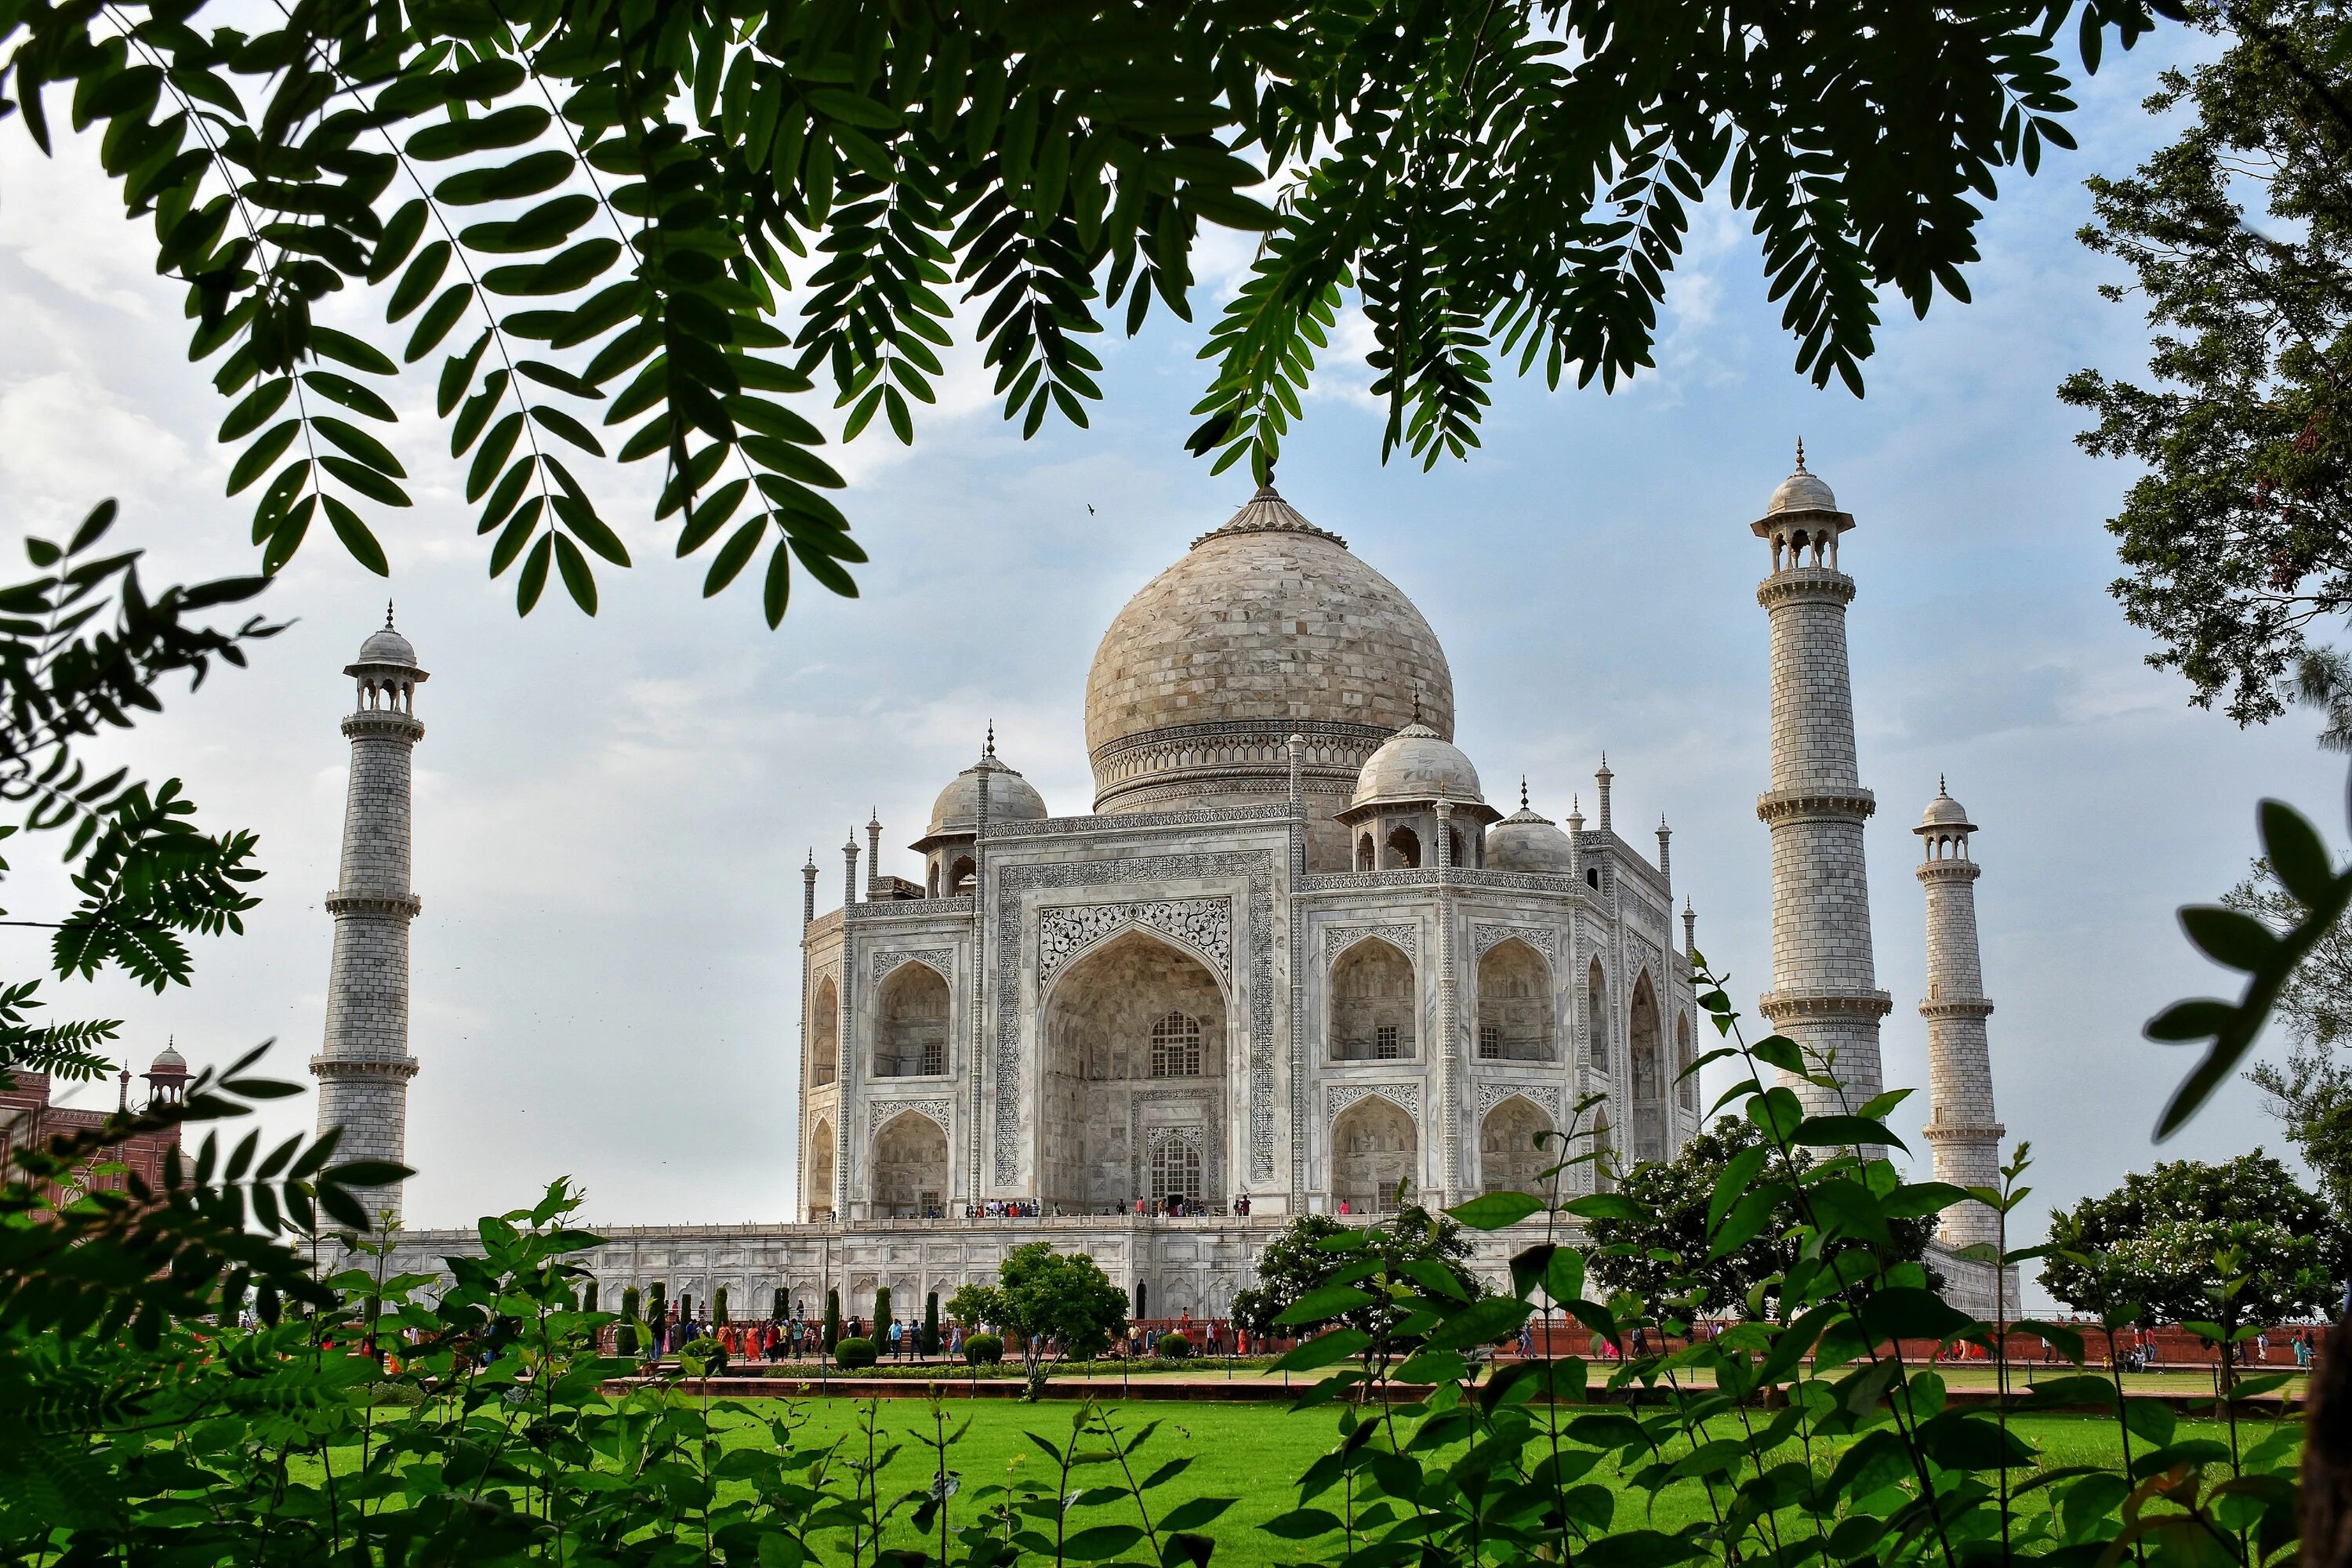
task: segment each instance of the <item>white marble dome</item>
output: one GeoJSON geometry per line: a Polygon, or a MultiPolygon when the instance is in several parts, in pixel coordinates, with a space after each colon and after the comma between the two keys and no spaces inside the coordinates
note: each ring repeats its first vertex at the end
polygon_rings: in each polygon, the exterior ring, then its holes
{"type": "Polygon", "coordinates": [[[1462,805],[1484,803],[1476,771],[1465,754],[1424,723],[1415,722],[1404,727],[1377,750],[1362,767],[1349,809],[1378,805],[1425,803],[1443,797],[1462,805]]]}
{"type": "Polygon", "coordinates": [[[1822,479],[1801,467],[1782,481],[1773,493],[1766,510],[1767,516],[1788,512],[1809,511],[1836,511],[1838,508],[1834,494],[1822,479]]]}
{"type": "Polygon", "coordinates": [[[1041,794],[1018,773],[1003,763],[991,750],[973,764],[961,773],[936,796],[928,830],[929,837],[961,828],[968,833],[978,816],[980,776],[988,774],[988,811],[991,821],[1043,819],[1049,815],[1041,794]]]}
{"type": "Polygon", "coordinates": [[[169,1044],[153,1058],[149,1070],[151,1076],[187,1073],[187,1065],[185,1058],[176,1051],[175,1044],[169,1044]]]}
{"type": "Polygon", "coordinates": [[[1572,875],[1574,858],[1572,841],[1565,831],[1530,808],[1523,798],[1520,809],[1488,828],[1486,837],[1486,868],[1492,870],[1555,875],[1572,875]]]}
{"type": "Polygon", "coordinates": [[[1451,733],[1454,696],[1445,655],[1425,619],[1402,590],[1348,550],[1342,539],[1310,523],[1267,485],[1221,527],[1195,540],[1190,552],[1138,592],[1115,618],[1098,646],[1088,676],[1086,702],[1087,740],[1101,788],[1135,781],[1135,770],[1113,771],[1111,759],[1149,736],[1198,733],[1197,726],[1222,726],[1226,738],[1263,738],[1278,748],[1296,729],[1314,743],[1331,730],[1359,732],[1369,744],[1419,717],[1441,734],[1451,733]]]}
{"type": "Polygon", "coordinates": [[[1923,814],[1921,828],[1949,827],[1972,827],[1964,807],[1948,793],[1939,778],[1939,793],[1928,805],[1923,814]]]}
{"type": "Polygon", "coordinates": [[[385,626],[373,633],[363,641],[355,662],[362,664],[379,664],[415,666],[417,661],[414,645],[394,627],[391,609],[388,605],[385,626]]]}

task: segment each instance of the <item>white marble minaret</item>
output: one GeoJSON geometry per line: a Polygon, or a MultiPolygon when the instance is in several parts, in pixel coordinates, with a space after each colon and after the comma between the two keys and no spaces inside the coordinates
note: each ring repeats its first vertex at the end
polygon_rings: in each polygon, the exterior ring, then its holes
{"type": "MultiPolygon", "coordinates": [[[[1915,872],[1927,892],[1927,994],[1918,1007],[1928,1026],[1931,1106],[1925,1134],[1933,1147],[1936,1179],[1969,1188],[2000,1185],[2000,1142],[2005,1129],[1997,1121],[1985,1020],[1994,1007],[1983,995],[1973,886],[1980,872],[1969,849],[1974,825],[1939,781],[1939,791],[1915,830],[1923,839],[1926,858],[1915,872]]],[[[1947,1210],[1937,1239],[1954,1249],[1999,1241],[1996,1215],[1984,1205],[1969,1203],[1947,1210]]]]}
{"type": "MultiPolygon", "coordinates": [[[[418,1066],[408,1051],[409,925],[422,907],[411,886],[412,752],[425,731],[414,714],[415,689],[427,679],[408,640],[394,629],[389,605],[385,626],[368,637],[346,672],[356,680],[356,709],[341,723],[352,749],[339,884],[327,901],[336,923],[322,1050],[310,1064],[320,1081],[318,1129],[342,1128],[337,1160],[404,1160],[406,1096],[418,1066]]],[[[402,1189],[396,1184],[359,1194],[372,1214],[398,1213],[402,1189]]]]}
{"type": "Polygon", "coordinates": [[[1854,525],[1823,481],[1805,470],[1801,443],[1796,471],[1778,488],[1752,532],[1770,544],[1771,570],[1757,594],[1770,620],[1771,786],[1759,800],[1758,813],[1771,833],[1773,905],[1771,988],[1759,1007],[1779,1032],[1801,1042],[1818,1073],[1825,1058],[1842,1089],[1796,1085],[1810,1111],[1857,1109],[1882,1090],[1879,1025],[1892,1003],[1875,983],[1864,847],[1864,824],[1874,809],[1874,797],[1859,784],[1845,620],[1856,584],[1838,565],[1839,537],[1854,525]]]}

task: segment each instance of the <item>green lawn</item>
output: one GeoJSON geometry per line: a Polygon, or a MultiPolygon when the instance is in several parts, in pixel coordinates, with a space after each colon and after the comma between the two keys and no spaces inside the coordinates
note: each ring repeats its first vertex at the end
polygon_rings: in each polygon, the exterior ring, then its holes
{"type": "MultiPolygon", "coordinates": [[[[1337,1412],[1293,1413],[1280,1405],[1149,1403],[1106,1405],[1120,1430],[1131,1432],[1157,1420],[1160,1427],[1140,1455],[1139,1475],[1169,1458],[1190,1457],[1191,1468],[1152,1496],[1156,1513],[1192,1495],[1223,1496],[1240,1500],[1209,1531],[1218,1540],[1217,1563],[1262,1568],[1310,1554],[1313,1543],[1286,1543],[1257,1527],[1297,1505],[1295,1479],[1336,1439],[1337,1412]]],[[[950,1429],[968,1419],[971,1425],[948,1460],[966,1489],[1004,1480],[1051,1488],[1051,1460],[1024,1435],[1034,1432],[1066,1446],[1077,1405],[948,1399],[943,1404],[950,1429]]],[[[877,1453],[899,1447],[880,1488],[884,1501],[929,1484],[934,1460],[916,1441],[932,1430],[931,1407],[922,1400],[898,1399],[877,1402],[877,1453]]],[[[2053,1466],[2116,1460],[2119,1442],[2113,1422],[2075,1415],[2017,1418],[2015,1427],[2053,1466]]],[[[838,1399],[799,1402],[747,1401],[764,1416],[789,1408],[803,1419],[803,1440],[824,1444],[843,1437],[864,1450],[861,1403],[838,1399]]],[[[1671,1530],[1707,1506],[1697,1484],[1685,1482],[1659,1495],[1654,1515],[1645,1515],[1646,1499],[1621,1494],[1616,1523],[1628,1529],[1647,1522],[1671,1530]]],[[[1092,1510],[1085,1522],[1136,1522],[1130,1504],[1092,1510]]],[[[2226,1436],[2215,1423],[2182,1420],[2179,1436],[2226,1436]]],[[[890,1530],[891,1544],[918,1546],[902,1511],[890,1530]]],[[[1102,1486],[1117,1480],[1116,1472],[1090,1466],[1077,1485],[1102,1486]]],[[[728,1436],[730,1442],[750,1441],[758,1429],[745,1422],[728,1436]]],[[[1614,1467],[1605,1464],[1593,1479],[1614,1483],[1614,1467]]],[[[2267,1423],[2253,1423],[2245,1442],[2267,1429],[2267,1423]]]]}

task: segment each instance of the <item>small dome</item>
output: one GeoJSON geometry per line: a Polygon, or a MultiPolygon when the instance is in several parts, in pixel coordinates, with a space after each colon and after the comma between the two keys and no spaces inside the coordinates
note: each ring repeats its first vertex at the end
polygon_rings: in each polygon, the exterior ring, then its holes
{"type": "Polygon", "coordinates": [[[1835,511],[1839,509],[1833,492],[1820,478],[1807,471],[1801,466],[1775,489],[1767,507],[1767,516],[1793,511],[1835,511]]]}
{"type": "Polygon", "coordinates": [[[1519,810],[1486,830],[1486,868],[1501,871],[1567,875],[1573,873],[1573,844],[1567,833],[1527,805],[1524,799],[1519,810]]]}
{"type": "Polygon", "coordinates": [[[416,667],[417,661],[415,647],[409,640],[394,629],[392,605],[388,601],[385,625],[363,640],[355,663],[416,667]]]}
{"type": "Polygon", "coordinates": [[[173,1074],[185,1075],[188,1069],[186,1061],[172,1044],[168,1045],[153,1058],[148,1076],[161,1076],[173,1074]]]}
{"type": "Polygon", "coordinates": [[[971,833],[979,812],[980,778],[988,774],[988,813],[992,821],[1044,819],[1049,815],[1042,796],[1020,773],[1003,763],[991,749],[976,763],[958,774],[936,798],[926,837],[958,831],[971,833]]]}
{"type": "Polygon", "coordinates": [[[1924,812],[1919,831],[1924,832],[1938,828],[1974,829],[1964,807],[1949,795],[1939,776],[1939,793],[1928,805],[1924,812]]]}
{"type": "Polygon", "coordinates": [[[1465,753],[1418,721],[1402,728],[1375,752],[1361,768],[1349,805],[1349,810],[1374,805],[1429,802],[1443,796],[1459,804],[1484,804],[1477,773],[1465,753]]]}

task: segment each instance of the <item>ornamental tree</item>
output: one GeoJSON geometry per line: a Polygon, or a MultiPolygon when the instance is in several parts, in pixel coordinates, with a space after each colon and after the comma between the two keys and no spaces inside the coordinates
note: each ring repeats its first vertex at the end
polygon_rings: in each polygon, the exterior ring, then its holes
{"type": "Polygon", "coordinates": [[[946,1302],[950,1316],[969,1328],[983,1322],[996,1326],[1018,1344],[1029,1380],[1034,1384],[1052,1364],[1066,1359],[1088,1360],[1102,1353],[1126,1328],[1128,1300],[1125,1291],[1113,1285],[1088,1254],[1055,1252],[1048,1242],[1034,1242],[1015,1248],[1001,1262],[997,1285],[965,1285],[946,1302]],[[1049,1363],[1045,1346],[1049,1340],[1056,1345],[1049,1363]]]}
{"type": "Polygon", "coordinates": [[[2258,1150],[2225,1163],[2170,1162],[2127,1176],[2118,1189],[2083,1200],[2051,1221],[2051,1253],[2040,1278],[2055,1298],[2078,1310],[2100,1315],[2136,1307],[2147,1321],[2213,1324],[2216,1338],[2230,1343],[2241,1327],[2306,1318],[2333,1307],[2352,1265],[2352,1240],[2336,1210],[2301,1186],[2279,1163],[2258,1150]]]}
{"type": "MultiPolygon", "coordinates": [[[[1370,1228],[1349,1226],[1329,1215],[1311,1214],[1297,1216],[1268,1244],[1256,1261],[1258,1284],[1237,1292],[1231,1310],[1233,1321],[1254,1334],[1288,1333],[1276,1321],[1305,1296],[1331,1283],[1342,1270],[1352,1269],[1377,1257],[1392,1275],[1407,1272],[1410,1267],[1436,1267],[1475,1300],[1485,1289],[1466,1266],[1474,1247],[1457,1222],[1409,1204],[1386,1221],[1370,1228]],[[1335,1237],[1363,1237],[1344,1247],[1333,1245],[1335,1237]]],[[[1338,1320],[1349,1327],[1375,1332],[1381,1318],[1395,1316],[1392,1308],[1361,1307],[1338,1320]]]]}

